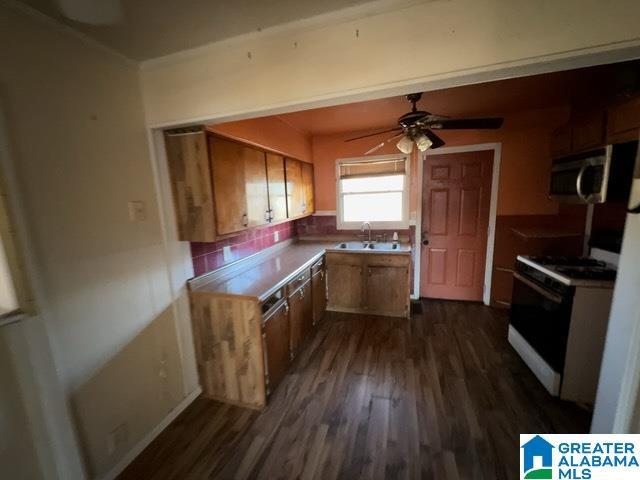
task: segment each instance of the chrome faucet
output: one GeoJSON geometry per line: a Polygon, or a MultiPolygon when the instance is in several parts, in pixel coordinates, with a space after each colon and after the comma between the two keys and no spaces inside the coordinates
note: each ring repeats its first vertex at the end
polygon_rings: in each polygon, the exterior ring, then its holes
{"type": "Polygon", "coordinates": [[[366,228],[368,228],[368,242],[366,243],[370,244],[372,243],[371,236],[371,226],[370,222],[367,221],[362,223],[361,230],[364,234],[366,228]]]}

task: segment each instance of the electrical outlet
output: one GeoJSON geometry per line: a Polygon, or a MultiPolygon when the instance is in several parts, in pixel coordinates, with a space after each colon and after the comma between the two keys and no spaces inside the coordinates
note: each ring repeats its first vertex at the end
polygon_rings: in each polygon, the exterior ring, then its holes
{"type": "Polygon", "coordinates": [[[225,262],[231,261],[232,259],[231,247],[229,246],[224,246],[223,249],[223,258],[225,262]]]}
{"type": "Polygon", "coordinates": [[[130,222],[134,223],[137,222],[143,222],[146,218],[146,209],[144,201],[128,201],[129,218],[130,222]]]}
{"type": "Polygon", "coordinates": [[[128,429],[126,423],[122,423],[109,433],[107,440],[108,455],[113,455],[117,451],[123,447],[128,441],[128,429]]]}
{"type": "Polygon", "coordinates": [[[273,233],[274,237],[274,242],[278,242],[279,240],[279,233],[280,232],[276,231],[273,233]]]}

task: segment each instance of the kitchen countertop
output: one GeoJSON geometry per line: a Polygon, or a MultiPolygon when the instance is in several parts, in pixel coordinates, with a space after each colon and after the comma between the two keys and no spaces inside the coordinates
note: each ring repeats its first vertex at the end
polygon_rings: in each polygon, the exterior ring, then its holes
{"type": "Polygon", "coordinates": [[[357,253],[368,254],[408,254],[412,251],[409,245],[401,244],[399,250],[385,250],[343,249],[337,248],[338,243],[334,241],[309,241],[301,240],[278,250],[268,255],[259,263],[247,262],[247,268],[238,270],[235,274],[222,277],[214,277],[208,282],[206,278],[199,277],[197,285],[193,284],[190,291],[199,292],[220,293],[256,297],[259,301],[263,301],[294,277],[300,274],[303,269],[308,268],[327,252],[357,253]]]}

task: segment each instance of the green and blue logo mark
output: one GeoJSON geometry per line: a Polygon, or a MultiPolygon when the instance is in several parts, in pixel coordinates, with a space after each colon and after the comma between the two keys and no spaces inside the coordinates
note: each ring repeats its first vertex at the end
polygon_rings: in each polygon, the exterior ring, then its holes
{"type": "Polygon", "coordinates": [[[537,479],[552,480],[553,467],[553,452],[554,446],[538,434],[520,447],[523,449],[522,466],[522,478],[527,480],[532,479],[537,479]]]}

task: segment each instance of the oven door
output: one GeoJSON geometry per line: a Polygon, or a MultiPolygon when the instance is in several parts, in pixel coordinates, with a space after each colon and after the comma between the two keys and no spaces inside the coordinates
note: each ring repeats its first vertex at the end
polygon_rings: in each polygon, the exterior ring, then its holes
{"type": "Polygon", "coordinates": [[[517,331],[524,341],[556,372],[561,373],[564,367],[572,304],[573,293],[562,296],[543,287],[515,271],[512,301],[510,313],[510,326],[517,331]]]}

